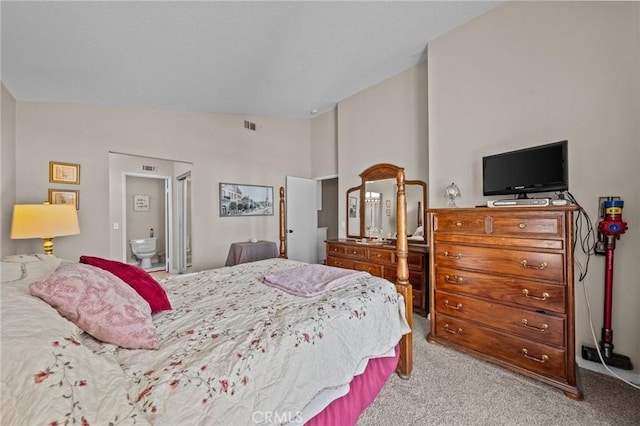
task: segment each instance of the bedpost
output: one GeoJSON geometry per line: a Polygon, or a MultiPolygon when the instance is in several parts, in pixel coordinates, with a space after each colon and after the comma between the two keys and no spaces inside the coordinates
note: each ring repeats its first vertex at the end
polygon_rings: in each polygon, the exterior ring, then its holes
{"type": "Polygon", "coordinates": [[[279,258],[287,258],[286,243],[286,234],[285,205],[285,201],[284,199],[285,195],[285,191],[284,187],[280,187],[279,192],[279,243],[279,258]]]}
{"type": "MultiPolygon", "coordinates": [[[[397,204],[396,209],[397,213],[396,222],[397,236],[396,245],[397,267],[397,275],[396,290],[403,296],[405,305],[405,313],[408,324],[412,329],[412,316],[413,310],[412,287],[408,279],[409,273],[407,260],[408,256],[407,218],[406,205],[405,180],[404,169],[397,170],[397,204]]],[[[400,343],[400,358],[398,364],[397,371],[400,377],[408,379],[412,371],[413,364],[412,357],[412,333],[410,332],[402,337],[400,343]]]]}

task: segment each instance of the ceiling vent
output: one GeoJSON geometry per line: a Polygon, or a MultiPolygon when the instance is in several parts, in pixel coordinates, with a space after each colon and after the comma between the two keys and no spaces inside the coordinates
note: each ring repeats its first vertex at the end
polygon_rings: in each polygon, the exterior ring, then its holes
{"type": "Polygon", "coordinates": [[[146,165],[142,165],[142,169],[143,171],[154,172],[156,171],[156,166],[146,165]]]}
{"type": "Polygon", "coordinates": [[[244,120],[244,128],[252,131],[256,131],[256,123],[248,121],[249,120],[244,120]]]}

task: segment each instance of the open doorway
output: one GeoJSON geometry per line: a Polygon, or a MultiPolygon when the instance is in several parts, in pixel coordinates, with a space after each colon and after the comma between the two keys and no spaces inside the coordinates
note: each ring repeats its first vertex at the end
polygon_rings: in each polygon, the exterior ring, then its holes
{"type": "Polygon", "coordinates": [[[151,257],[151,270],[165,270],[171,273],[179,273],[178,259],[185,259],[185,265],[190,264],[190,259],[193,254],[191,239],[191,175],[192,163],[110,152],[109,157],[109,217],[111,229],[109,240],[109,257],[129,263],[142,264],[141,259],[133,256],[130,241],[155,238],[155,252],[151,257]],[[179,185],[184,185],[183,192],[179,185]]]}
{"type": "Polygon", "coordinates": [[[149,272],[167,270],[172,253],[171,246],[172,235],[171,222],[171,178],[164,176],[152,176],[127,173],[123,173],[124,182],[123,201],[124,210],[122,231],[124,235],[123,262],[135,264],[149,272]]]}

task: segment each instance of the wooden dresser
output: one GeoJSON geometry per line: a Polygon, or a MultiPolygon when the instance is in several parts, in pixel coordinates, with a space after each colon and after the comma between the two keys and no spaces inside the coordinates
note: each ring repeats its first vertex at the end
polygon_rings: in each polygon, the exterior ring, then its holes
{"type": "MultiPolygon", "coordinates": [[[[355,240],[343,239],[326,241],[326,265],[368,272],[372,275],[382,277],[392,282],[396,282],[396,262],[395,245],[380,245],[358,244],[355,240]]],[[[409,269],[409,281],[412,286],[413,303],[414,311],[421,314],[426,314],[428,303],[427,285],[428,281],[428,249],[426,245],[410,245],[407,261],[409,269]]]]}
{"type": "Polygon", "coordinates": [[[583,395],[575,361],[573,248],[573,213],[576,207],[560,207],[469,208],[429,209],[430,237],[431,301],[430,305],[431,323],[427,340],[445,345],[562,389],[568,397],[582,399],[583,395]]]}

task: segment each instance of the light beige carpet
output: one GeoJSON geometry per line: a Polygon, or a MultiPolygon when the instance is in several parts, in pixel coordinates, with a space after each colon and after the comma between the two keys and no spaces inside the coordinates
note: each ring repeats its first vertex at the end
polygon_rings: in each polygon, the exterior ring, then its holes
{"type": "Polygon", "coordinates": [[[429,321],[423,317],[414,315],[413,351],[414,367],[410,380],[403,380],[394,374],[388,381],[378,397],[359,418],[358,426],[381,425],[558,425],[566,426],[579,425],[640,425],[640,391],[612,377],[586,370],[580,369],[585,397],[583,401],[576,401],[569,398],[559,389],[522,376],[440,345],[426,342],[429,321]]]}

